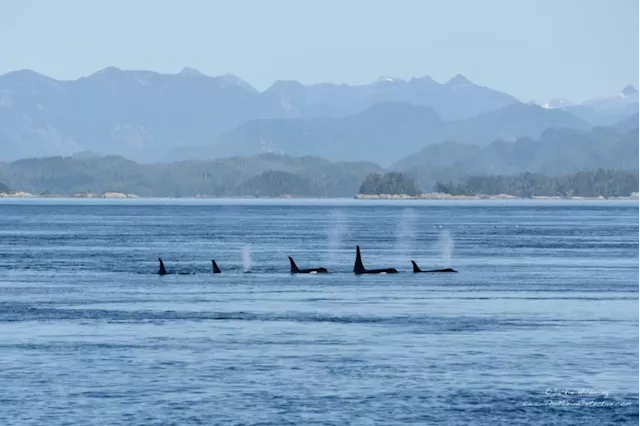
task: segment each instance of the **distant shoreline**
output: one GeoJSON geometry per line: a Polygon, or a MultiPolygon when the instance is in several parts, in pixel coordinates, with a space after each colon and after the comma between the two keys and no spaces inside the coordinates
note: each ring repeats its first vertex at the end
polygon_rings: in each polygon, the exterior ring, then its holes
{"type": "Polygon", "coordinates": [[[67,194],[36,194],[20,191],[5,193],[0,193],[0,198],[21,198],[44,199],[58,198],[71,199],[136,199],[145,198],[134,194],[114,192],[107,192],[100,194],[87,193],[67,194]]]}
{"type": "MultiPolygon", "coordinates": [[[[490,195],[483,194],[471,195],[453,195],[445,193],[424,193],[417,196],[390,194],[379,194],[375,195],[365,194],[358,194],[353,197],[329,197],[338,198],[364,200],[410,201],[423,200],[461,201],[484,200],[532,200],[561,201],[574,200],[605,201],[638,200],[638,192],[625,197],[570,197],[548,196],[519,197],[506,194],[490,195]]],[[[248,199],[330,199],[326,197],[298,196],[286,195],[275,197],[233,196],[222,197],[201,195],[190,197],[144,197],[134,194],[114,192],[108,192],[100,194],[87,193],[67,194],[33,194],[20,191],[8,193],[0,193],[0,199],[117,199],[121,200],[128,199],[248,199]]]]}
{"type": "Polygon", "coordinates": [[[445,193],[424,193],[417,196],[390,194],[379,194],[375,195],[365,194],[358,194],[353,198],[363,200],[448,200],[538,200],[600,200],[604,201],[609,200],[639,200],[638,193],[634,193],[629,196],[623,197],[606,197],[602,196],[596,197],[575,197],[543,196],[521,197],[506,194],[488,195],[484,194],[468,195],[453,195],[445,193]]]}
{"type": "MultiPolygon", "coordinates": [[[[240,196],[214,196],[202,195],[178,197],[170,196],[145,197],[134,194],[114,192],[110,192],[98,194],[90,193],[60,194],[35,194],[19,191],[8,193],[0,193],[0,199],[4,198],[25,199],[325,199],[329,197],[300,196],[284,195],[276,197],[240,196]]],[[[340,198],[349,199],[353,197],[330,197],[331,198],[340,198]]]]}

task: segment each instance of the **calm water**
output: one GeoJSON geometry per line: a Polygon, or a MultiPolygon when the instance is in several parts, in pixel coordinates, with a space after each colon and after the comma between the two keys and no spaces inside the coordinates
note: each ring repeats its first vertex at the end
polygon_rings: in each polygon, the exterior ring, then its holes
{"type": "Polygon", "coordinates": [[[323,425],[449,424],[454,425],[638,424],[638,203],[478,202],[386,202],[344,201],[309,202],[189,201],[67,201],[1,200],[0,211],[0,425],[312,424],[323,425]],[[351,273],[356,243],[362,247],[365,267],[398,267],[399,275],[356,277],[351,273]],[[292,255],[301,267],[327,266],[330,276],[289,276],[287,256],[292,255]],[[459,274],[411,274],[411,258],[425,269],[452,266],[459,274]],[[156,275],[160,255],[169,271],[194,274],[156,275]],[[211,258],[215,258],[224,273],[210,275],[211,258]]]}

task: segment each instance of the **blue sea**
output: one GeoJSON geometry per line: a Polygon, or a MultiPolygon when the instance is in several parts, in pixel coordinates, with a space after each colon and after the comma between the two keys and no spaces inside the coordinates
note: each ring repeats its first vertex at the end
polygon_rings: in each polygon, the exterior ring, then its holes
{"type": "Polygon", "coordinates": [[[603,425],[638,424],[638,202],[520,201],[211,200],[5,200],[0,200],[0,425],[603,425]],[[360,276],[352,274],[356,244],[360,247],[367,268],[396,267],[399,274],[360,276]],[[302,268],[327,267],[329,275],[289,275],[288,255],[302,268]],[[424,269],[453,267],[458,274],[412,274],[411,259],[424,269]],[[157,257],[162,257],[170,274],[159,277],[157,257]],[[223,273],[211,274],[211,259],[215,259],[223,273]]]}

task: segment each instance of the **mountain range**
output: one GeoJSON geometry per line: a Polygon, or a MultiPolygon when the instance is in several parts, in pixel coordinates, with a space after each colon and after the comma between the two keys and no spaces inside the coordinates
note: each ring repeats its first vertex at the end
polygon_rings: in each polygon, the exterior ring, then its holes
{"type": "Polygon", "coordinates": [[[553,109],[566,111],[583,120],[589,122],[594,125],[599,125],[606,126],[638,113],[639,94],[637,88],[628,84],[618,93],[612,96],[594,99],[578,104],[569,101],[556,99],[542,106],[547,109],[553,109]]]}
{"type": "Polygon", "coordinates": [[[524,137],[538,139],[547,128],[565,128],[586,131],[595,125],[610,125],[638,113],[637,89],[626,87],[622,97],[577,105],[566,105],[559,108],[524,104],[513,96],[476,84],[459,75],[442,84],[428,77],[405,80],[384,77],[368,85],[324,84],[304,85],[295,81],[278,81],[262,93],[240,78],[229,74],[216,77],[207,76],[192,68],[186,68],[177,74],[164,74],[148,71],[126,71],[111,67],[76,80],[59,81],[28,70],[10,72],[0,77],[0,160],[9,161],[23,158],[73,154],[84,151],[123,156],[141,162],[172,161],[182,159],[202,159],[252,155],[267,152],[291,155],[311,155],[336,160],[369,161],[388,165],[429,145],[449,140],[465,144],[486,145],[498,140],[512,142],[524,137]]]}
{"type": "MultiPolygon", "coordinates": [[[[20,160],[8,163],[0,161],[0,191],[3,183],[13,189],[36,193],[119,192],[132,193],[144,196],[178,197],[204,195],[217,196],[274,196],[285,195],[347,197],[354,195],[367,175],[386,171],[378,165],[366,162],[331,161],[315,157],[294,157],[272,153],[245,157],[234,157],[211,160],[178,161],[169,163],[142,164],[117,156],[103,156],[85,152],[71,157],[54,157],[20,160]]],[[[405,157],[386,170],[401,172],[416,180],[424,191],[432,191],[438,182],[460,183],[473,176],[502,175],[517,175],[521,173],[534,173],[551,177],[586,170],[607,169],[637,173],[638,169],[638,126],[625,132],[615,127],[586,130],[564,129],[549,129],[544,131],[539,140],[520,138],[514,142],[496,141],[485,146],[455,142],[443,142],[426,146],[419,151],[405,157]]]]}
{"type": "Polygon", "coordinates": [[[278,119],[250,121],[227,133],[220,136],[215,144],[173,150],[166,159],[210,159],[233,155],[255,155],[265,151],[298,156],[311,155],[333,160],[356,161],[367,161],[387,166],[408,154],[419,150],[427,145],[447,140],[470,144],[483,145],[497,140],[514,141],[520,137],[538,138],[545,129],[558,127],[585,130],[591,128],[589,124],[564,111],[549,110],[536,106],[519,103],[510,105],[466,119],[445,121],[431,108],[407,103],[381,103],[370,107],[358,114],[341,118],[331,118],[327,117],[304,120],[278,119]]]}

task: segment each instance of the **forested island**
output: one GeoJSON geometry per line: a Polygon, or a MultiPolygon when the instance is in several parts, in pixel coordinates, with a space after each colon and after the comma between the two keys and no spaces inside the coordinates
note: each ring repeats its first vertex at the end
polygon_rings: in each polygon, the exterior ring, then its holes
{"type": "Polygon", "coordinates": [[[445,183],[438,182],[435,186],[434,191],[454,195],[474,195],[481,194],[492,195],[505,194],[523,198],[540,197],[558,197],[562,198],[579,197],[626,197],[638,192],[639,176],[637,172],[619,171],[603,169],[595,171],[585,171],[559,176],[547,176],[539,174],[526,173],[510,176],[475,176],[468,178],[465,182],[457,184],[451,182],[445,183]]]}
{"type": "MultiPolygon", "coordinates": [[[[66,157],[53,157],[21,160],[10,163],[0,163],[0,181],[11,190],[46,196],[53,194],[95,194],[112,193],[135,194],[142,197],[278,197],[282,196],[315,197],[352,197],[367,174],[383,170],[379,165],[362,162],[334,162],[314,157],[292,157],[284,155],[266,154],[250,157],[235,157],[217,160],[189,161],[166,163],[142,164],[117,156],[85,155],[66,157]]],[[[6,189],[0,192],[10,192],[6,189]]]]}
{"type": "Polygon", "coordinates": [[[404,174],[399,172],[391,172],[383,175],[376,173],[372,173],[366,176],[366,177],[360,186],[358,193],[365,195],[390,194],[396,195],[401,194],[411,196],[418,196],[421,192],[417,182],[415,180],[404,174]]]}
{"type": "Polygon", "coordinates": [[[366,163],[353,163],[336,164],[317,159],[297,159],[267,155],[260,159],[234,159],[238,164],[236,170],[218,162],[190,162],[160,165],[138,165],[118,157],[108,157],[97,160],[85,159],[80,161],[67,159],[33,160],[20,181],[22,185],[12,187],[0,182],[0,196],[21,196],[93,198],[188,197],[346,197],[367,198],[420,198],[424,199],[453,198],[528,198],[542,197],[565,198],[579,197],[608,198],[637,196],[639,180],[638,172],[603,169],[552,176],[527,172],[515,175],[471,176],[462,180],[438,182],[424,192],[417,181],[409,175],[401,172],[364,172],[380,168],[366,163]],[[266,170],[245,179],[240,171],[252,168],[257,169],[287,163],[288,170],[266,170]],[[145,169],[151,173],[147,176],[143,173],[145,169]],[[183,176],[175,174],[179,169],[183,176]]]}
{"type": "Polygon", "coordinates": [[[439,194],[470,197],[493,196],[524,198],[546,197],[553,198],[566,198],[579,197],[584,198],[609,197],[628,197],[638,193],[639,176],[637,172],[633,172],[599,169],[595,171],[585,171],[559,176],[548,176],[539,174],[527,173],[509,176],[471,176],[461,183],[454,183],[450,181],[446,183],[437,182],[433,189],[433,193],[423,194],[420,190],[415,180],[401,173],[394,172],[383,175],[375,173],[367,176],[361,186],[357,198],[443,198],[439,194]]]}

